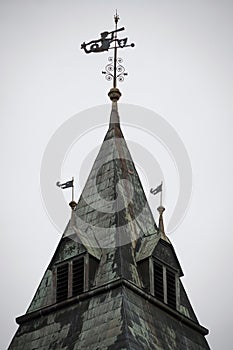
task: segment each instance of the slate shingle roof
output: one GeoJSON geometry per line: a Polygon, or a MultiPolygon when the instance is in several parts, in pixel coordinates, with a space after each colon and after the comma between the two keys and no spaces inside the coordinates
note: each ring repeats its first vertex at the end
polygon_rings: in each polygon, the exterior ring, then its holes
{"type": "Polygon", "coordinates": [[[144,296],[142,290],[129,282],[120,279],[104,287],[98,294],[98,288],[91,294],[87,294],[84,300],[69,301],[62,308],[43,314],[37,314],[35,318],[22,323],[10,347],[11,350],[30,350],[35,349],[42,350],[87,350],[115,350],[123,349],[146,350],[199,350],[210,349],[203,335],[206,334],[206,330],[194,322],[184,318],[175,311],[167,310],[149,295],[144,296]]]}
{"type": "Polygon", "coordinates": [[[145,279],[150,280],[149,261],[154,256],[177,269],[182,277],[182,271],[172,246],[162,241],[150,209],[138,175],[120,127],[117,103],[113,102],[109,128],[80,198],[61,240],[26,314],[18,318],[19,328],[8,350],[117,350],[122,349],[147,350],[203,350],[209,348],[204,336],[208,331],[199,325],[183,287],[180,281],[180,310],[173,310],[155,298],[145,287],[145,279]],[[68,261],[80,255],[88,256],[89,280],[89,288],[82,294],[70,298],[58,304],[54,302],[54,267],[61,262],[68,261]],[[146,271],[146,276],[142,275],[142,271],[146,271]]]}

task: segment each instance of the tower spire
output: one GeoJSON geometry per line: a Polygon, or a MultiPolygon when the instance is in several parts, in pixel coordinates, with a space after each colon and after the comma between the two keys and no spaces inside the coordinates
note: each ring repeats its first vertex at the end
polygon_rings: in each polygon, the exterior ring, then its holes
{"type": "Polygon", "coordinates": [[[173,247],[166,236],[163,223],[162,182],[156,189],[151,189],[151,193],[155,195],[160,192],[159,221],[159,234],[136,168],[120,127],[117,104],[120,94],[115,81],[121,77],[117,49],[125,46],[127,39],[119,40],[116,33],[121,30],[117,28],[118,17],[117,12],[115,16],[116,27],[114,31],[101,33],[101,39],[82,44],[85,53],[107,51],[113,42],[114,59],[110,76],[113,81],[113,86],[109,94],[112,101],[112,109],[109,127],[81,194],[77,204],[74,201],[74,178],[64,183],[56,182],[61,189],[72,188],[71,218],[26,313],[16,319],[19,328],[7,350],[38,349],[50,350],[51,348],[60,350],[71,349],[143,349],[194,349],[211,350],[204,337],[209,331],[199,324],[180,279],[183,273],[173,247]]]}

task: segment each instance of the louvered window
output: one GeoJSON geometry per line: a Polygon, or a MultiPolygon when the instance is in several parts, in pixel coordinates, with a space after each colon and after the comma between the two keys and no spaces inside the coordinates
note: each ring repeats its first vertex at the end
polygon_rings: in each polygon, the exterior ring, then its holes
{"type": "Polygon", "coordinates": [[[163,267],[162,265],[155,262],[154,263],[154,291],[155,297],[161,301],[164,301],[164,295],[163,278],[163,267]]]}
{"type": "Polygon", "coordinates": [[[161,263],[156,261],[155,260],[153,264],[154,268],[153,274],[154,280],[154,296],[159,300],[165,303],[169,306],[175,309],[176,309],[177,301],[176,280],[176,272],[169,268],[168,268],[161,263]]]}
{"type": "Polygon", "coordinates": [[[176,308],[176,277],[174,272],[168,269],[166,269],[166,276],[167,284],[166,282],[167,288],[167,303],[170,307],[175,308],[176,308]]]}
{"type": "Polygon", "coordinates": [[[84,292],[84,275],[85,277],[84,268],[84,257],[80,257],[80,258],[70,261],[61,265],[56,267],[56,302],[60,302],[65,300],[70,297],[78,295],[84,292]]]}
{"type": "Polygon", "coordinates": [[[56,298],[57,302],[60,302],[68,298],[68,267],[69,269],[68,263],[67,263],[57,267],[57,281],[56,298]]]}
{"type": "Polygon", "coordinates": [[[74,260],[72,266],[72,296],[74,296],[80,294],[84,291],[84,258],[79,258],[81,259],[74,260]]]}

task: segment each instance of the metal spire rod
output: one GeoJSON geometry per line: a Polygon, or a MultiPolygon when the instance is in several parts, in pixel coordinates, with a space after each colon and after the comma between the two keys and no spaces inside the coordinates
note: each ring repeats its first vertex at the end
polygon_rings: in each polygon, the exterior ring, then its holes
{"type": "Polygon", "coordinates": [[[161,185],[160,198],[160,207],[162,207],[163,191],[163,181],[161,181],[161,185]]]}
{"type": "Polygon", "coordinates": [[[75,190],[74,183],[74,177],[72,177],[72,185],[73,183],[72,188],[72,199],[70,203],[69,204],[70,208],[71,206],[72,212],[74,210],[77,204],[74,199],[74,188],[75,190]]]}
{"type": "Polygon", "coordinates": [[[73,184],[72,189],[72,201],[74,201],[74,177],[72,177],[73,184]]]}
{"type": "Polygon", "coordinates": [[[114,54],[114,69],[113,84],[113,88],[116,88],[117,82],[117,24],[119,20],[119,14],[118,16],[117,11],[116,9],[116,13],[114,17],[115,23],[115,37],[114,54]]]}

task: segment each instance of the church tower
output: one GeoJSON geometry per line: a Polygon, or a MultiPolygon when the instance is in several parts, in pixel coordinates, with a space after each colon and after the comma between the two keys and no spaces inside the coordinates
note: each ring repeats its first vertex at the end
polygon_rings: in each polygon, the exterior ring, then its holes
{"type": "MultiPolygon", "coordinates": [[[[71,218],[33,299],[26,313],[16,319],[19,327],[10,345],[8,350],[134,350],[199,350],[210,349],[205,338],[209,331],[199,324],[181,281],[183,273],[174,249],[164,230],[163,219],[163,207],[159,206],[159,222],[157,227],[150,209],[136,169],[122,132],[118,110],[118,101],[121,95],[116,85],[117,72],[116,68],[117,48],[125,47],[127,39],[117,40],[117,32],[121,30],[116,27],[115,31],[102,33],[100,40],[91,42],[89,52],[85,42],[82,46],[88,53],[108,50],[108,45],[113,42],[115,54],[113,65],[113,87],[108,94],[112,103],[109,126],[84,188],[78,202],[71,201],[71,218]]],[[[116,26],[118,20],[115,15],[116,26]]]]}

